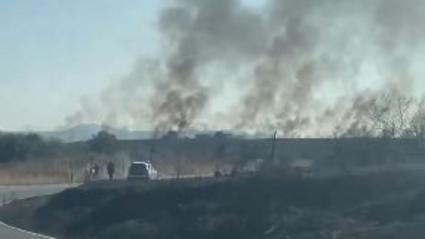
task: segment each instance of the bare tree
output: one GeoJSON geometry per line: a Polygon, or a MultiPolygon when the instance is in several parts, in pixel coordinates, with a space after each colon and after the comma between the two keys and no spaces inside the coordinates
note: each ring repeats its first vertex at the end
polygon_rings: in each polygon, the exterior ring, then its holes
{"type": "Polygon", "coordinates": [[[374,129],[377,131],[380,136],[389,138],[402,137],[408,134],[410,128],[410,123],[414,115],[414,99],[392,92],[391,93],[387,93],[377,97],[370,100],[370,106],[368,116],[374,129]]]}
{"type": "Polygon", "coordinates": [[[407,135],[410,127],[410,122],[411,122],[414,115],[413,111],[415,107],[414,108],[415,103],[414,99],[405,96],[401,96],[396,98],[396,122],[398,122],[398,136],[402,137],[407,135]]]}
{"type": "Polygon", "coordinates": [[[425,98],[424,98],[416,104],[416,109],[414,114],[412,118],[409,123],[410,124],[409,131],[409,135],[410,137],[418,139],[420,144],[424,146],[425,132],[425,98]]]}

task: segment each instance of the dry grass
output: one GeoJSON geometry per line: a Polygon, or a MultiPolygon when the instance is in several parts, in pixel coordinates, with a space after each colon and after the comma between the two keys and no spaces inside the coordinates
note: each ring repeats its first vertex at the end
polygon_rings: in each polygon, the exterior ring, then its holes
{"type": "Polygon", "coordinates": [[[68,167],[67,167],[60,163],[50,162],[24,162],[12,164],[7,164],[0,166],[0,185],[30,185],[45,184],[70,183],[70,175],[68,167]]]}

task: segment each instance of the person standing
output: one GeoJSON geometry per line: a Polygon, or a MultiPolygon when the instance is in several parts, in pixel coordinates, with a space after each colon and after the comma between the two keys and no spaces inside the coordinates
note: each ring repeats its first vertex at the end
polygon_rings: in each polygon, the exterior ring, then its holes
{"type": "Polygon", "coordinates": [[[107,170],[110,182],[111,180],[112,182],[114,174],[115,170],[115,165],[111,162],[110,161],[107,165],[107,170]]]}

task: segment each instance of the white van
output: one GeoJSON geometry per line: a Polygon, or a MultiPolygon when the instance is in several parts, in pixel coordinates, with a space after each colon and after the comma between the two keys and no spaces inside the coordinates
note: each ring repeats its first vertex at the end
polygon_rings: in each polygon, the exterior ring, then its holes
{"type": "Polygon", "coordinates": [[[150,162],[138,161],[134,161],[129,168],[128,175],[128,179],[143,179],[150,180],[157,179],[158,177],[158,173],[155,169],[150,162]]]}

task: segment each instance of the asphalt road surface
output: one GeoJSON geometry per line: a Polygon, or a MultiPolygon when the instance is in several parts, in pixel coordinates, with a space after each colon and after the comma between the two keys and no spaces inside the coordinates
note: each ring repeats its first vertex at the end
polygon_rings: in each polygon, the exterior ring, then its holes
{"type": "MultiPolygon", "coordinates": [[[[14,200],[43,195],[51,194],[59,192],[71,186],[67,184],[61,184],[59,185],[51,185],[29,186],[0,186],[0,203],[5,204],[14,200]]],[[[51,239],[51,237],[44,236],[9,226],[0,222],[0,239],[51,239]]]]}

